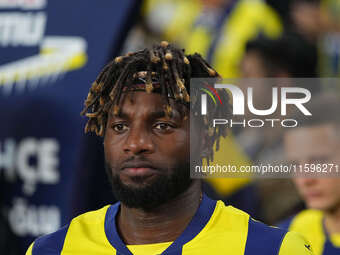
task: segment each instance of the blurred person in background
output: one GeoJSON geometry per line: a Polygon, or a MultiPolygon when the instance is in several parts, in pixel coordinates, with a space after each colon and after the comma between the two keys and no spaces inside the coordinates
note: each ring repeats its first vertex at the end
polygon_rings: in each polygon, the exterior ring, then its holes
{"type": "Polygon", "coordinates": [[[339,60],[340,54],[340,38],[339,40],[340,24],[339,20],[340,10],[339,1],[335,0],[297,0],[292,2],[291,10],[290,14],[293,28],[292,31],[294,31],[308,43],[316,48],[318,52],[318,70],[319,76],[326,77],[330,77],[339,76],[340,72],[340,64],[339,60]]]}
{"type": "Polygon", "coordinates": [[[313,115],[310,119],[299,115],[293,117],[299,120],[299,126],[285,132],[284,137],[284,147],[287,160],[291,163],[303,167],[316,164],[335,164],[332,170],[333,176],[330,171],[330,167],[327,167],[327,173],[317,176],[308,176],[302,175],[293,179],[296,187],[302,199],[305,203],[308,209],[300,212],[279,225],[279,226],[302,234],[305,238],[311,242],[314,251],[316,255],[331,255],[340,254],[340,180],[336,170],[340,167],[340,119],[339,115],[340,103],[339,97],[333,94],[324,94],[313,101],[308,108],[313,115]]]}
{"type": "MultiPolygon", "coordinates": [[[[312,78],[317,76],[317,57],[313,49],[308,47],[300,40],[293,36],[285,35],[277,39],[273,39],[262,37],[249,41],[246,46],[246,51],[243,59],[241,63],[241,72],[242,78],[250,79],[255,78],[251,84],[253,87],[253,100],[255,105],[261,109],[269,109],[272,103],[272,97],[266,95],[272,95],[273,85],[279,88],[283,86],[289,86],[289,79],[298,78],[312,78]],[[278,82],[274,83],[264,78],[281,78],[286,79],[286,82],[278,82]]],[[[276,136],[271,133],[279,130],[271,128],[265,132],[261,129],[248,128],[250,129],[242,129],[234,130],[238,137],[239,141],[248,156],[255,162],[259,162],[274,148],[270,148],[270,144],[275,144],[281,136],[276,136]],[[250,144],[247,139],[242,138],[243,135],[254,140],[250,144]],[[253,135],[248,135],[249,131],[253,135]],[[260,156],[263,152],[264,156],[260,156]]],[[[312,82],[307,84],[302,83],[299,85],[308,89],[313,94],[321,90],[320,86],[312,86],[312,82]]],[[[239,85],[245,95],[250,82],[240,82],[239,85]]],[[[250,112],[246,112],[249,118],[254,117],[250,112]]],[[[269,117],[277,118],[276,112],[269,117]]],[[[275,153],[277,157],[281,157],[280,153],[275,153]]]]}
{"type": "MultiPolygon", "coordinates": [[[[246,44],[246,48],[244,56],[241,62],[241,77],[244,78],[312,78],[317,77],[317,55],[313,48],[309,47],[302,41],[298,38],[289,34],[285,34],[276,39],[267,38],[262,36],[250,41],[246,44]]],[[[317,88],[309,88],[314,90],[317,88]]]]}
{"type": "Polygon", "coordinates": [[[286,32],[292,33],[304,40],[318,52],[318,75],[322,77],[338,77],[340,73],[340,64],[339,60],[340,52],[340,41],[339,37],[340,29],[340,2],[337,0],[267,0],[266,2],[274,8],[279,14],[282,19],[286,32]]]}
{"type": "MultiPolygon", "coordinates": [[[[250,82],[253,88],[253,92],[254,104],[260,109],[269,109],[272,103],[272,90],[273,87],[288,86],[292,78],[317,77],[317,56],[314,50],[297,37],[290,34],[286,34],[276,39],[262,37],[249,41],[246,46],[246,51],[241,63],[241,76],[248,79],[255,78],[239,84],[245,95],[250,82]],[[263,78],[269,78],[286,79],[279,82],[272,82],[275,80],[263,78]]],[[[282,129],[278,128],[265,127],[260,129],[254,128],[239,128],[234,131],[236,141],[254,164],[267,163],[280,163],[282,160],[282,129]]],[[[295,212],[302,207],[290,182],[285,180],[257,180],[256,186],[260,195],[260,204],[264,221],[271,224],[291,214],[291,210],[295,212]],[[296,209],[292,208],[292,204],[296,205],[296,209]]],[[[321,89],[320,87],[311,83],[300,83],[299,86],[305,86],[313,95],[321,89]]],[[[269,116],[272,118],[280,118],[278,111],[269,116]]],[[[255,116],[246,112],[248,118],[251,119],[255,116]]],[[[261,118],[261,116],[256,116],[256,118],[261,118]]],[[[268,118],[266,115],[263,119],[268,118]]]]}
{"type": "Polygon", "coordinates": [[[321,29],[321,36],[319,41],[320,55],[320,74],[325,77],[340,77],[340,13],[340,2],[336,0],[323,0],[320,9],[321,29]]]}

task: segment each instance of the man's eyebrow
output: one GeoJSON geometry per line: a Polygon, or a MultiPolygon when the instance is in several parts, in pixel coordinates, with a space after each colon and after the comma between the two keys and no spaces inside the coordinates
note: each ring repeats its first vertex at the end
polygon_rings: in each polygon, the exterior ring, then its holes
{"type": "MultiPolygon", "coordinates": [[[[167,116],[165,112],[165,110],[158,110],[156,111],[151,111],[149,115],[150,118],[153,119],[168,117],[167,116]]],[[[172,119],[176,119],[180,117],[180,113],[177,110],[173,109],[172,110],[171,114],[169,118],[172,119]]]]}
{"type": "Polygon", "coordinates": [[[120,111],[118,111],[120,112],[116,115],[113,114],[113,111],[111,111],[110,110],[109,115],[111,118],[116,118],[116,117],[124,119],[127,119],[128,118],[128,114],[124,113],[126,112],[120,111]]]}
{"type": "Polygon", "coordinates": [[[149,115],[150,118],[154,119],[166,117],[165,111],[163,110],[159,110],[155,111],[151,111],[149,115]]]}
{"type": "MultiPolygon", "coordinates": [[[[149,112],[149,118],[153,119],[162,118],[166,117],[165,111],[163,110],[157,110],[149,112]]],[[[116,117],[124,119],[129,119],[129,115],[122,110],[122,111],[119,112],[117,116],[116,116],[111,112],[110,111],[110,115],[112,118],[116,117]]],[[[179,113],[178,111],[173,109],[172,112],[170,119],[177,118],[181,115],[179,113]]]]}

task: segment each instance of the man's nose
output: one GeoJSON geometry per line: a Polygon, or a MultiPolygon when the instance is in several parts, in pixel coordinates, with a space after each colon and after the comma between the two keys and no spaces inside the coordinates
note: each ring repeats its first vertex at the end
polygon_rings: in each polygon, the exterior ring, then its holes
{"type": "Polygon", "coordinates": [[[150,153],[154,152],[154,148],[155,148],[154,144],[152,140],[150,132],[144,128],[136,127],[132,127],[129,131],[126,141],[124,145],[124,151],[127,153],[131,153],[136,155],[144,153],[150,153]]]}

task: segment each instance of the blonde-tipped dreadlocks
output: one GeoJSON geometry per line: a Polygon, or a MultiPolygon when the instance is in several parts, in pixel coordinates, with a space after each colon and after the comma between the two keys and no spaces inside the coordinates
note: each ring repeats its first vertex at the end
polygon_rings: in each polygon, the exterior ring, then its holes
{"type": "MultiPolygon", "coordinates": [[[[103,136],[107,121],[109,111],[112,110],[114,115],[118,114],[120,110],[120,103],[124,96],[124,91],[132,87],[136,78],[143,78],[145,91],[149,93],[155,90],[154,81],[156,78],[161,95],[165,98],[164,110],[167,115],[171,114],[172,108],[169,102],[169,98],[173,98],[178,102],[188,105],[191,97],[191,109],[195,112],[200,112],[200,99],[194,95],[189,96],[190,78],[215,78],[219,77],[216,71],[198,54],[188,55],[184,55],[184,50],[179,50],[164,40],[158,45],[156,45],[151,48],[117,57],[104,68],[92,85],[85,101],[85,106],[81,114],[86,115],[89,119],[85,128],[85,133],[90,131],[95,132],[99,136],[103,136]]],[[[210,119],[198,117],[206,128],[208,138],[211,149],[205,157],[208,161],[212,160],[213,154],[213,145],[216,141],[216,150],[219,146],[219,136],[226,136],[226,128],[221,127],[215,128],[209,128],[208,124],[210,119]]],[[[208,107],[216,111],[210,116],[223,115],[224,110],[212,104],[208,107]]],[[[220,94],[224,101],[228,103],[228,94],[223,90],[220,94]]]]}

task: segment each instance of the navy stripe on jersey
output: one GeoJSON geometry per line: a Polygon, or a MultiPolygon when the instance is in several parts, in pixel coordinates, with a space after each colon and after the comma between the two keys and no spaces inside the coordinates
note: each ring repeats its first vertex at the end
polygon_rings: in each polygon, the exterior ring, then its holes
{"type": "Polygon", "coordinates": [[[268,255],[275,255],[279,254],[279,252],[283,239],[287,232],[286,230],[281,229],[273,227],[269,227],[261,222],[256,221],[250,218],[248,226],[248,233],[245,251],[244,255],[251,255],[255,254],[268,255]]]}
{"type": "Polygon", "coordinates": [[[68,228],[68,224],[57,231],[51,234],[38,238],[34,243],[34,245],[32,251],[32,255],[60,255],[61,252],[63,247],[68,228]]]}
{"type": "Polygon", "coordinates": [[[107,238],[112,246],[117,250],[117,255],[133,255],[123,242],[120,237],[118,233],[115,219],[118,212],[120,206],[120,202],[110,206],[108,209],[106,213],[104,227],[105,227],[105,231],[107,238]]]}
{"type": "MultiPolygon", "coordinates": [[[[198,209],[193,218],[187,227],[183,232],[161,255],[177,255],[182,254],[182,248],[184,244],[192,240],[206,225],[210,219],[215,209],[216,201],[212,200],[205,195],[203,195],[202,201],[198,209]]],[[[126,255],[133,255],[123,242],[120,237],[118,233],[115,218],[119,209],[120,203],[116,203],[108,208],[105,219],[105,231],[108,239],[111,244],[117,251],[117,255],[123,254],[126,255]]]]}
{"type": "Polygon", "coordinates": [[[190,241],[202,231],[202,230],[206,225],[210,219],[215,209],[216,205],[216,201],[212,200],[205,195],[203,195],[202,201],[198,209],[193,218],[187,227],[183,232],[162,254],[182,254],[178,252],[181,251],[184,244],[190,241]]]}

